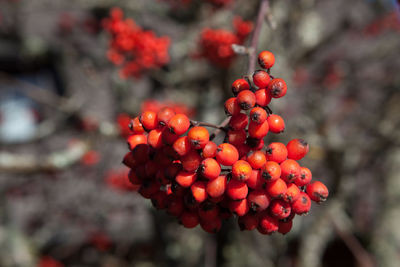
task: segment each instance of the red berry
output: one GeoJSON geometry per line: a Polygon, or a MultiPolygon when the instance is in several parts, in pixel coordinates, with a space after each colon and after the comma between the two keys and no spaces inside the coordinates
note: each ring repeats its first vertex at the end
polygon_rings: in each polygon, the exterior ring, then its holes
{"type": "Polygon", "coordinates": [[[273,161],[269,161],[265,163],[261,170],[261,177],[267,181],[273,181],[279,179],[281,176],[281,168],[279,164],[273,161]]]}
{"type": "Polygon", "coordinates": [[[279,198],[283,197],[287,190],[287,186],[285,182],[281,179],[278,179],[268,183],[267,182],[266,191],[270,197],[275,198],[279,198]]]}
{"type": "Polygon", "coordinates": [[[151,111],[144,111],[139,118],[140,121],[143,127],[146,131],[149,131],[156,128],[158,126],[158,122],[157,115],[155,112],[151,111]]]}
{"type": "Polygon", "coordinates": [[[133,150],[137,145],[142,144],[147,144],[147,137],[145,135],[139,134],[134,134],[136,135],[131,135],[127,138],[127,142],[130,150],[133,150]]]}
{"type": "Polygon", "coordinates": [[[184,227],[188,228],[192,228],[196,227],[199,223],[199,216],[196,214],[198,213],[185,211],[181,214],[180,218],[180,222],[184,227]]]}
{"type": "Polygon", "coordinates": [[[207,129],[205,128],[200,126],[196,126],[189,130],[188,134],[188,138],[191,144],[191,146],[195,149],[202,149],[206,145],[209,140],[209,133],[207,129]]]}
{"type": "Polygon", "coordinates": [[[215,159],[211,158],[205,158],[201,163],[200,167],[200,171],[203,177],[204,177],[211,180],[216,178],[220,175],[221,169],[220,165],[219,164],[215,159]]]}
{"type": "Polygon", "coordinates": [[[237,101],[242,110],[246,110],[250,109],[254,107],[256,103],[256,99],[255,95],[252,91],[248,90],[246,90],[239,92],[239,94],[237,96],[237,101]]]}
{"type": "Polygon", "coordinates": [[[260,124],[264,122],[267,118],[268,117],[267,113],[263,108],[259,107],[256,107],[252,109],[250,113],[250,117],[251,121],[256,122],[254,123],[260,124]]]}
{"type": "Polygon", "coordinates": [[[145,132],[145,131],[142,124],[139,119],[139,117],[136,117],[130,121],[129,127],[134,134],[140,134],[144,132],[145,132]]]}
{"type": "Polygon", "coordinates": [[[302,139],[292,139],[287,145],[288,157],[289,159],[298,160],[302,159],[308,152],[309,150],[309,146],[307,142],[302,139]]]}
{"type": "Polygon", "coordinates": [[[292,228],[293,220],[289,220],[287,221],[279,221],[279,225],[278,232],[282,234],[288,234],[286,233],[290,232],[291,228],[292,228]]]}
{"type": "Polygon", "coordinates": [[[228,142],[236,146],[244,144],[246,142],[247,134],[245,130],[243,129],[241,130],[232,130],[228,131],[227,135],[228,139],[228,142]]]}
{"type": "Polygon", "coordinates": [[[284,121],[281,116],[274,114],[270,114],[267,119],[269,127],[269,130],[274,133],[280,133],[284,131],[285,129],[285,125],[284,121]]]}
{"type": "Polygon", "coordinates": [[[171,145],[179,138],[179,135],[175,135],[177,134],[171,132],[166,126],[162,131],[162,140],[164,144],[171,145]]]}
{"type": "Polygon", "coordinates": [[[176,114],[174,110],[172,108],[166,107],[164,107],[160,109],[157,114],[157,117],[160,125],[164,126],[168,125],[169,120],[176,114]]]}
{"type": "Polygon", "coordinates": [[[300,192],[300,195],[298,199],[292,203],[292,211],[296,214],[301,215],[309,212],[309,211],[311,207],[311,201],[309,197],[306,193],[302,192],[300,192]]]}
{"type": "Polygon", "coordinates": [[[300,166],[295,160],[289,159],[284,161],[280,164],[281,170],[281,176],[287,183],[292,182],[297,178],[300,176],[300,166]]]}
{"type": "Polygon", "coordinates": [[[211,221],[217,218],[218,218],[219,212],[219,206],[216,204],[209,201],[206,201],[201,204],[199,208],[198,213],[202,221],[211,221]]]}
{"type": "Polygon", "coordinates": [[[261,70],[256,70],[253,74],[253,81],[255,85],[259,88],[266,88],[270,82],[270,78],[269,74],[265,71],[261,70]]]}
{"type": "Polygon", "coordinates": [[[216,156],[217,146],[214,142],[210,141],[204,146],[204,147],[202,151],[202,157],[205,158],[214,158],[216,156]]]}
{"type": "Polygon", "coordinates": [[[275,57],[273,53],[269,51],[263,51],[259,53],[258,58],[258,62],[261,67],[265,69],[269,69],[274,65],[275,61],[275,57]]]}
{"type": "Polygon", "coordinates": [[[266,212],[264,212],[260,215],[259,220],[259,222],[258,231],[263,234],[271,234],[277,231],[278,229],[279,222],[278,219],[271,216],[266,212]]]}
{"type": "Polygon", "coordinates": [[[202,160],[200,156],[196,150],[191,150],[185,155],[181,157],[181,162],[184,170],[188,171],[189,172],[193,172],[197,170],[200,165],[202,160]]]}
{"type": "Polygon", "coordinates": [[[253,170],[250,177],[246,182],[249,188],[254,189],[259,189],[264,188],[266,183],[264,179],[262,178],[261,173],[259,170],[253,170]]]}
{"type": "Polygon", "coordinates": [[[207,182],[206,189],[207,194],[211,197],[214,198],[222,197],[226,189],[227,183],[227,179],[225,175],[221,175],[214,179],[207,182]]]}
{"type": "Polygon", "coordinates": [[[245,199],[237,200],[231,200],[229,206],[230,211],[234,213],[238,216],[243,216],[248,213],[249,209],[249,204],[246,198],[245,199]]]}
{"type": "Polygon", "coordinates": [[[191,145],[188,137],[186,136],[182,136],[184,137],[179,137],[173,144],[173,148],[175,152],[181,156],[182,156],[186,155],[190,150],[191,152],[191,145]]]}
{"type": "Polygon", "coordinates": [[[236,95],[240,92],[244,90],[249,90],[250,88],[250,86],[248,82],[244,79],[236,79],[232,84],[232,92],[235,96],[236,95]]]}
{"type": "Polygon", "coordinates": [[[249,230],[250,231],[254,229],[258,226],[258,218],[255,214],[247,213],[247,214],[243,216],[238,218],[238,223],[241,231],[245,230],[249,230]]]}
{"type": "Polygon", "coordinates": [[[287,159],[288,152],[286,146],[282,143],[276,142],[272,142],[274,143],[270,143],[267,148],[266,151],[267,160],[272,161],[276,161],[274,162],[280,163],[287,159]]]}
{"type": "Polygon", "coordinates": [[[267,121],[262,122],[264,123],[259,124],[252,121],[252,122],[249,123],[248,132],[250,137],[258,139],[260,139],[264,138],[267,134],[269,130],[269,126],[267,121]]]}
{"type": "Polygon", "coordinates": [[[271,81],[268,86],[268,88],[270,95],[274,98],[280,98],[286,95],[287,90],[287,86],[284,80],[280,78],[276,78],[272,80],[271,81]]]}
{"type": "Polygon", "coordinates": [[[226,166],[231,166],[238,160],[239,156],[239,154],[236,148],[232,145],[227,143],[222,143],[224,144],[220,144],[217,148],[216,158],[219,163],[226,166]]]}
{"type": "Polygon", "coordinates": [[[227,100],[226,101],[224,105],[225,112],[227,115],[231,115],[231,116],[239,114],[241,112],[241,108],[238,102],[236,97],[232,97],[227,100]]]}
{"type": "Polygon", "coordinates": [[[293,183],[292,183],[287,186],[287,190],[284,196],[284,200],[290,203],[291,203],[295,201],[299,198],[301,192],[297,185],[293,183]]]}
{"type": "Polygon", "coordinates": [[[184,133],[189,129],[190,125],[190,121],[188,117],[184,114],[176,114],[169,120],[168,125],[168,126],[171,131],[172,132],[178,135],[182,135],[184,133]]]}
{"type": "Polygon", "coordinates": [[[240,130],[245,129],[248,124],[248,117],[246,114],[240,113],[239,114],[232,116],[229,122],[229,126],[234,130],[240,130]]]}
{"type": "Polygon", "coordinates": [[[207,199],[206,187],[206,183],[203,181],[195,181],[191,186],[191,191],[194,198],[199,204],[207,199]]]}
{"type": "Polygon", "coordinates": [[[311,199],[312,200],[318,203],[326,201],[327,198],[329,194],[328,188],[321,182],[319,181],[315,181],[307,186],[306,191],[308,195],[311,199]]]}
{"type": "Polygon", "coordinates": [[[266,158],[265,153],[259,150],[252,152],[247,156],[247,160],[253,169],[260,169],[265,165],[267,161],[266,158]]]}
{"type": "Polygon", "coordinates": [[[250,208],[254,211],[258,212],[267,209],[270,203],[270,199],[268,195],[266,194],[264,190],[254,190],[249,193],[247,198],[249,202],[250,206],[250,208]]]}
{"type": "Polygon", "coordinates": [[[245,182],[240,181],[236,180],[230,180],[227,186],[226,192],[229,197],[234,200],[238,200],[246,198],[248,193],[248,188],[245,182]]]}
{"type": "Polygon", "coordinates": [[[252,168],[248,162],[243,160],[239,160],[235,162],[232,167],[232,178],[241,181],[245,181],[249,179],[252,171],[252,168]]]}
{"type": "Polygon", "coordinates": [[[275,200],[271,203],[270,207],[270,211],[272,215],[279,219],[283,219],[288,217],[289,216],[291,212],[291,208],[290,204],[282,200],[275,200]]]}
{"type": "Polygon", "coordinates": [[[162,135],[162,130],[160,129],[154,129],[150,131],[147,137],[147,143],[154,148],[158,149],[162,147],[163,146],[162,135]]]}
{"type": "Polygon", "coordinates": [[[309,184],[312,179],[312,174],[310,170],[308,168],[304,167],[300,167],[300,174],[294,181],[294,183],[298,186],[304,186],[308,184],[309,184]]]}
{"type": "Polygon", "coordinates": [[[214,234],[218,232],[221,228],[222,224],[221,219],[218,217],[214,219],[209,221],[207,220],[202,220],[200,221],[200,225],[204,231],[214,234]]]}
{"type": "Polygon", "coordinates": [[[181,186],[185,188],[189,187],[195,182],[197,178],[197,174],[194,172],[193,172],[182,171],[178,173],[175,178],[176,182],[181,186]]]}
{"type": "Polygon", "coordinates": [[[260,89],[255,92],[256,102],[256,104],[262,107],[266,107],[271,101],[272,98],[269,92],[269,90],[265,89],[260,89]]]}

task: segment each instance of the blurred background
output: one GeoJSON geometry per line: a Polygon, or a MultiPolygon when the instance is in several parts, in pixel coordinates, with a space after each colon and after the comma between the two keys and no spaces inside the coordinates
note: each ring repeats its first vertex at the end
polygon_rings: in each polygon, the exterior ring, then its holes
{"type": "Polygon", "coordinates": [[[310,215],[295,217],[293,230],[286,235],[263,236],[256,231],[242,233],[234,222],[227,222],[219,234],[213,235],[203,232],[199,227],[188,230],[179,225],[174,218],[154,209],[149,201],[141,197],[127,180],[127,168],[120,163],[127,150],[124,138],[129,132],[127,126],[130,117],[136,116],[144,109],[159,109],[163,106],[170,105],[196,119],[217,124],[224,119],[223,102],[231,96],[230,84],[247,72],[247,55],[235,54],[230,50],[224,55],[209,55],[208,43],[238,43],[248,46],[251,33],[244,21],[256,22],[260,1],[234,0],[100,0],[96,1],[28,0],[0,0],[0,266],[47,267],[76,266],[288,266],[308,267],[329,266],[397,266],[400,258],[400,97],[400,9],[397,0],[326,0],[272,1],[262,26],[257,52],[269,50],[276,54],[276,63],[271,73],[285,79],[289,86],[286,97],[273,102],[270,108],[285,119],[286,131],[281,135],[268,135],[266,141],[280,141],[285,143],[294,138],[304,138],[310,145],[310,153],[300,162],[312,170],[314,178],[326,183],[330,191],[328,201],[320,205],[313,204],[310,215]],[[112,29],[109,10],[114,7],[121,7],[125,18],[131,18],[140,30],[155,32],[145,37],[151,48],[161,53],[144,59],[140,65],[126,55],[125,62],[112,49],[112,29]],[[203,34],[206,28],[225,30],[223,40],[203,34]]]}

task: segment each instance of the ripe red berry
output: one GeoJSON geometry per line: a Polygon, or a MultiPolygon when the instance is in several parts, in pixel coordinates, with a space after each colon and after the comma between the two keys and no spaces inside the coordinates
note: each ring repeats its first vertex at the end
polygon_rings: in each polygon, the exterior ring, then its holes
{"type": "Polygon", "coordinates": [[[249,188],[254,189],[260,189],[265,188],[266,183],[264,179],[262,178],[261,173],[259,170],[254,170],[253,168],[253,170],[250,177],[246,182],[249,188]]]}
{"type": "Polygon", "coordinates": [[[192,193],[192,195],[196,201],[196,202],[200,203],[206,200],[207,198],[206,187],[206,183],[203,181],[197,181],[193,183],[190,188],[192,193]]]}
{"type": "Polygon", "coordinates": [[[194,172],[193,172],[182,171],[177,174],[175,179],[177,183],[181,186],[185,188],[189,187],[195,182],[197,178],[197,174],[194,172]]]}
{"type": "Polygon", "coordinates": [[[256,103],[256,99],[255,95],[252,91],[248,90],[246,90],[239,92],[239,94],[237,96],[237,101],[242,110],[246,110],[250,109],[254,107],[256,103]]]}
{"type": "Polygon", "coordinates": [[[151,150],[149,145],[145,144],[139,144],[132,150],[132,154],[134,158],[138,164],[143,164],[149,160],[151,150]]]}
{"type": "Polygon", "coordinates": [[[145,135],[139,134],[133,134],[135,135],[131,135],[127,138],[127,142],[130,150],[133,150],[137,145],[142,144],[147,144],[147,137],[145,135]]]}
{"type": "Polygon", "coordinates": [[[309,211],[311,207],[311,201],[309,197],[306,193],[302,192],[300,192],[300,195],[298,199],[292,203],[292,211],[296,214],[301,215],[309,212],[309,211]]]}
{"type": "Polygon", "coordinates": [[[216,178],[220,175],[221,169],[220,165],[219,164],[215,159],[211,158],[205,158],[201,163],[200,167],[200,171],[203,177],[204,177],[211,180],[216,178]]]}
{"type": "Polygon", "coordinates": [[[251,121],[256,122],[254,123],[260,124],[264,122],[267,118],[268,117],[267,113],[263,108],[259,107],[256,107],[252,109],[250,113],[250,117],[251,121]]]}
{"type": "Polygon", "coordinates": [[[236,97],[232,97],[225,101],[224,107],[226,115],[231,115],[231,116],[239,114],[241,112],[241,108],[238,102],[236,97]]]}
{"type": "Polygon", "coordinates": [[[190,125],[190,121],[188,117],[184,114],[176,114],[169,120],[168,125],[170,131],[178,135],[182,135],[184,133],[189,129],[190,125]]]}
{"type": "Polygon", "coordinates": [[[175,179],[176,176],[182,169],[183,168],[181,163],[175,162],[174,163],[170,163],[163,171],[164,171],[164,175],[167,179],[171,181],[175,179]]]}
{"type": "Polygon", "coordinates": [[[211,197],[214,198],[222,197],[225,192],[227,184],[227,180],[226,175],[221,175],[214,179],[207,182],[206,189],[207,194],[211,197]]]}
{"type": "Polygon", "coordinates": [[[270,197],[266,194],[264,190],[254,190],[249,193],[247,198],[249,202],[251,210],[257,212],[263,211],[263,210],[267,209],[270,203],[270,197]]]}
{"type": "Polygon", "coordinates": [[[241,217],[238,217],[238,224],[240,228],[241,231],[245,230],[249,230],[250,231],[255,229],[258,225],[258,219],[257,215],[249,213],[247,213],[247,214],[241,217]]]}
{"type": "Polygon", "coordinates": [[[231,212],[235,213],[238,216],[243,216],[248,213],[249,209],[249,204],[247,199],[245,198],[246,199],[236,200],[231,200],[229,204],[229,208],[231,212]]]}
{"type": "Polygon", "coordinates": [[[190,150],[191,152],[191,145],[188,137],[186,136],[182,136],[184,137],[179,137],[173,144],[173,148],[178,155],[183,156],[186,155],[190,150]]]}
{"type": "Polygon", "coordinates": [[[143,127],[146,131],[149,131],[156,128],[158,126],[158,122],[157,115],[155,112],[151,111],[144,111],[139,118],[140,121],[143,127]]]}
{"type": "Polygon", "coordinates": [[[300,176],[300,166],[295,160],[289,159],[284,161],[280,164],[281,170],[281,176],[287,183],[292,182],[297,178],[300,176]]]}
{"type": "Polygon", "coordinates": [[[157,181],[148,180],[144,180],[138,191],[144,198],[149,199],[159,191],[160,185],[157,181]]]}
{"type": "Polygon", "coordinates": [[[269,51],[263,51],[259,53],[258,58],[258,62],[261,67],[265,69],[269,69],[274,65],[275,61],[275,57],[273,53],[269,51]]]}
{"type": "Polygon", "coordinates": [[[278,232],[282,234],[287,234],[292,228],[293,220],[290,220],[286,221],[279,221],[279,225],[278,232]]]}
{"type": "Polygon", "coordinates": [[[160,209],[161,210],[166,208],[168,204],[168,196],[165,192],[159,191],[153,195],[151,199],[151,201],[153,205],[156,209],[160,209]]]}
{"type": "Polygon", "coordinates": [[[240,113],[239,114],[232,116],[229,122],[229,126],[234,130],[241,130],[245,129],[248,124],[248,117],[246,114],[240,113]]]}
{"type": "Polygon", "coordinates": [[[243,129],[241,130],[229,130],[227,134],[228,140],[229,143],[235,146],[238,146],[243,144],[246,142],[247,134],[245,130],[243,129]]]}
{"type": "Polygon", "coordinates": [[[294,183],[298,186],[304,186],[308,184],[309,184],[312,179],[312,175],[311,171],[308,168],[304,167],[300,167],[300,175],[295,179],[294,183]]]}
{"type": "Polygon", "coordinates": [[[285,182],[281,179],[278,179],[268,183],[267,182],[266,191],[270,197],[275,198],[279,198],[283,197],[287,190],[287,186],[285,182]]]}
{"type": "Polygon", "coordinates": [[[300,192],[301,192],[297,185],[293,183],[291,183],[287,186],[287,190],[283,198],[284,198],[285,201],[291,203],[297,200],[300,196],[300,192]]]}
{"type": "Polygon", "coordinates": [[[259,224],[258,228],[257,228],[260,233],[265,234],[271,234],[277,231],[278,229],[279,222],[277,218],[271,216],[266,212],[262,212],[260,215],[259,220],[259,224]]]}
{"type": "Polygon", "coordinates": [[[219,206],[216,204],[209,201],[204,201],[200,206],[198,210],[198,214],[200,217],[202,221],[211,221],[219,217],[219,206]]]}
{"type": "Polygon", "coordinates": [[[209,140],[209,133],[207,129],[201,126],[197,126],[190,129],[187,135],[192,147],[195,149],[202,149],[206,145],[209,140]]]}
{"type": "Polygon", "coordinates": [[[154,148],[157,149],[161,148],[163,146],[162,135],[162,129],[154,129],[150,131],[147,137],[147,143],[154,148]]]}
{"type": "Polygon", "coordinates": [[[235,162],[232,167],[232,178],[241,181],[245,181],[250,178],[251,172],[252,172],[252,168],[248,162],[243,160],[239,160],[235,162]]]}
{"type": "Polygon", "coordinates": [[[144,132],[145,132],[145,131],[142,124],[139,119],[139,117],[136,117],[130,121],[129,127],[134,134],[140,134],[144,132]]]}
{"type": "Polygon", "coordinates": [[[318,203],[326,201],[327,198],[329,194],[328,188],[321,182],[319,181],[315,181],[307,186],[306,191],[308,195],[311,199],[312,200],[318,203]]]}
{"type": "Polygon", "coordinates": [[[216,160],[221,164],[225,166],[232,166],[239,158],[239,154],[237,150],[233,145],[226,143],[222,143],[217,147],[216,160]]]}
{"type": "Polygon", "coordinates": [[[274,143],[270,143],[267,148],[266,151],[267,160],[272,161],[276,161],[274,162],[280,163],[287,159],[288,152],[286,146],[282,143],[276,142],[272,142],[274,143]]]}
{"type": "Polygon", "coordinates": [[[174,110],[172,108],[166,107],[162,107],[157,113],[157,117],[160,125],[164,126],[168,125],[169,120],[176,114],[174,110]]]}
{"type": "Polygon", "coordinates": [[[257,139],[261,139],[265,137],[267,134],[269,130],[269,126],[267,121],[262,122],[264,123],[259,124],[252,121],[252,122],[249,123],[248,132],[250,137],[257,139]]]}
{"type": "Polygon", "coordinates": [[[269,90],[265,89],[260,89],[255,92],[256,100],[256,104],[262,107],[266,107],[271,101],[272,98],[269,92],[269,90]]]}
{"type": "Polygon", "coordinates": [[[268,86],[268,88],[270,95],[274,98],[280,98],[286,95],[287,90],[287,86],[284,80],[280,78],[276,78],[271,80],[268,86]]]}
{"type": "Polygon", "coordinates": [[[170,199],[168,204],[167,209],[168,214],[169,214],[176,217],[180,216],[184,210],[184,205],[182,197],[179,197],[175,196],[170,199]]]}
{"type": "Polygon", "coordinates": [[[240,181],[236,180],[230,180],[227,185],[227,187],[226,192],[229,197],[230,198],[234,200],[238,200],[246,198],[248,193],[248,188],[245,182],[240,181]]]}
{"type": "Polygon", "coordinates": [[[205,158],[214,158],[216,155],[217,146],[214,142],[210,141],[204,146],[204,147],[202,151],[202,157],[205,158]]]}
{"type": "Polygon", "coordinates": [[[232,84],[232,92],[235,96],[240,92],[244,90],[249,90],[250,88],[250,86],[248,82],[244,79],[236,79],[232,84]]]}
{"type": "Polygon", "coordinates": [[[261,177],[267,181],[273,181],[279,179],[281,176],[281,168],[279,164],[273,161],[270,161],[266,162],[260,171],[261,171],[261,177]]]}
{"type": "Polygon", "coordinates": [[[221,229],[222,223],[221,218],[217,217],[217,218],[207,221],[209,220],[200,220],[200,225],[203,230],[209,233],[215,234],[216,233],[221,229]]]}
{"type": "Polygon", "coordinates": [[[269,130],[274,133],[280,133],[284,131],[285,129],[285,124],[283,119],[281,116],[274,114],[270,114],[267,119],[269,126],[269,130]]]}
{"type": "Polygon", "coordinates": [[[188,228],[192,228],[196,227],[199,223],[199,216],[194,212],[185,211],[181,214],[180,218],[180,222],[184,227],[188,228]]]}
{"type": "Polygon", "coordinates": [[[302,159],[308,152],[309,150],[309,146],[307,142],[302,139],[292,139],[287,145],[288,157],[289,159],[298,160],[302,159]]]}
{"type": "Polygon", "coordinates": [[[200,156],[196,150],[192,150],[188,152],[188,153],[181,157],[181,162],[184,170],[189,171],[187,172],[192,172],[196,171],[199,167],[201,163],[202,160],[200,156]]]}
{"type": "Polygon", "coordinates": [[[261,70],[256,70],[253,74],[253,81],[255,85],[259,88],[266,88],[270,82],[270,78],[269,74],[265,71],[261,70]]]}
{"type": "Polygon", "coordinates": [[[167,127],[164,127],[162,130],[162,140],[164,144],[171,145],[179,138],[179,135],[175,135],[177,134],[171,132],[167,127]]]}
{"type": "Polygon", "coordinates": [[[291,208],[290,204],[282,200],[275,200],[271,203],[270,207],[270,211],[272,215],[279,219],[283,219],[288,217],[289,216],[291,212],[291,208]]]}
{"type": "Polygon", "coordinates": [[[260,150],[256,150],[258,151],[250,152],[251,153],[247,156],[247,160],[253,169],[260,169],[265,165],[267,161],[266,158],[265,153],[260,150]]]}

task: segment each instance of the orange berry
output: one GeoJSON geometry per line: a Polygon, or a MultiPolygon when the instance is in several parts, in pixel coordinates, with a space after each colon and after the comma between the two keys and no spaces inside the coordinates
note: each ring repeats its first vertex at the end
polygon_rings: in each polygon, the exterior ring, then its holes
{"type": "Polygon", "coordinates": [[[224,107],[226,115],[231,115],[231,116],[239,114],[241,110],[241,108],[238,102],[236,97],[232,97],[225,101],[224,107]]]}
{"type": "Polygon", "coordinates": [[[256,104],[262,107],[266,107],[271,101],[272,98],[269,92],[269,90],[265,89],[260,89],[255,92],[256,102],[256,104]]]}
{"type": "Polygon", "coordinates": [[[274,65],[275,61],[275,57],[273,53],[269,51],[263,51],[259,53],[258,58],[258,62],[261,67],[265,69],[269,69],[274,65]]]}
{"type": "Polygon", "coordinates": [[[216,160],[221,164],[227,166],[231,166],[238,160],[239,156],[239,154],[237,150],[233,145],[226,143],[222,143],[217,147],[216,160]]]}
{"type": "Polygon", "coordinates": [[[140,134],[144,132],[145,131],[142,124],[139,119],[139,117],[136,117],[130,121],[129,127],[134,134],[140,134]]]}
{"type": "Polygon", "coordinates": [[[181,186],[185,188],[189,187],[195,182],[197,178],[197,174],[194,172],[181,171],[176,175],[175,179],[177,183],[181,186]]]}
{"type": "Polygon", "coordinates": [[[182,135],[184,133],[189,129],[190,125],[190,121],[188,117],[184,114],[176,114],[169,120],[168,125],[170,131],[178,135],[182,135]]]}
{"type": "Polygon", "coordinates": [[[208,141],[206,145],[204,147],[202,151],[202,157],[205,158],[214,158],[216,155],[217,146],[214,142],[210,141],[208,141]]]}
{"type": "Polygon", "coordinates": [[[290,203],[291,203],[297,200],[300,195],[300,191],[301,192],[297,185],[293,183],[291,183],[287,186],[287,190],[284,196],[284,200],[290,203]]]}
{"type": "Polygon", "coordinates": [[[300,195],[298,199],[292,203],[292,211],[296,214],[301,215],[309,212],[309,211],[311,207],[311,200],[309,196],[305,193],[304,192],[300,192],[300,195]]]}
{"type": "Polygon", "coordinates": [[[244,90],[249,90],[250,88],[250,86],[248,82],[244,79],[236,79],[232,84],[232,92],[235,96],[236,95],[240,92],[244,90]]]}
{"type": "Polygon", "coordinates": [[[255,95],[252,91],[248,90],[244,90],[240,92],[239,93],[237,96],[237,101],[242,110],[246,110],[250,109],[254,107],[256,103],[256,99],[255,95]]]}
{"type": "Polygon", "coordinates": [[[158,149],[162,147],[163,145],[162,136],[162,132],[164,132],[160,129],[154,129],[150,131],[147,137],[147,143],[154,148],[158,149]]]}
{"type": "Polygon", "coordinates": [[[267,160],[272,161],[276,161],[274,162],[280,163],[287,159],[288,152],[286,147],[283,143],[277,142],[272,142],[274,143],[270,143],[267,148],[266,151],[267,160]]]}
{"type": "Polygon", "coordinates": [[[309,150],[309,146],[307,142],[302,139],[294,139],[290,141],[289,142],[286,147],[288,152],[288,157],[289,159],[298,160],[302,159],[308,152],[309,150]]]}
{"type": "Polygon", "coordinates": [[[168,125],[169,120],[176,114],[174,110],[172,108],[166,107],[164,107],[158,111],[157,116],[158,120],[160,125],[164,126],[168,125]]]}
{"type": "Polygon", "coordinates": [[[190,142],[192,147],[195,149],[202,149],[206,145],[209,140],[209,133],[207,129],[203,127],[200,126],[196,126],[196,127],[191,128],[188,133],[188,138],[190,142]]]}
{"type": "Polygon", "coordinates": [[[249,179],[247,181],[246,179],[246,183],[250,189],[261,189],[265,187],[266,183],[264,179],[263,179],[261,175],[261,171],[253,169],[249,179]]]}
{"type": "Polygon", "coordinates": [[[274,114],[270,114],[267,119],[269,126],[269,130],[274,133],[280,133],[284,131],[285,129],[285,124],[283,119],[281,116],[274,114]]]}
{"type": "Polygon", "coordinates": [[[215,159],[211,158],[206,158],[201,162],[200,169],[201,174],[206,178],[211,180],[216,178],[220,175],[221,169],[220,165],[219,164],[215,159]]]}
{"type": "Polygon", "coordinates": [[[269,209],[270,209],[271,214],[275,217],[279,219],[283,219],[287,218],[290,214],[291,212],[291,208],[290,204],[282,200],[273,200],[271,204],[269,209]]]}
{"type": "Polygon", "coordinates": [[[261,172],[263,174],[261,174],[264,179],[268,181],[273,181],[279,179],[281,176],[281,168],[279,164],[273,161],[269,161],[262,167],[261,172]]]}
{"type": "Polygon", "coordinates": [[[191,149],[191,145],[188,137],[186,136],[181,136],[183,137],[179,137],[173,144],[173,149],[181,156],[183,156],[187,154],[191,149]]]}
{"type": "Polygon", "coordinates": [[[238,200],[231,200],[229,204],[229,207],[230,211],[234,213],[238,216],[243,216],[248,213],[249,209],[249,203],[247,199],[245,197],[244,199],[238,200]]]}
{"type": "Polygon", "coordinates": [[[227,180],[226,175],[221,175],[216,178],[207,182],[206,189],[207,192],[209,196],[213,198],[217,198],[223,196],[224,193],[226,189],[227,184],[227,180]]]}
{"type": "Polygon", "coordinates": [[[196,150],[192,150],[188,152],[188,153],[181,157],[181,162],[184,170],[188,171],[189,172],[196,171],[200,165],[202,160],[200,156],[196,150]]]}
{"type": "Polygon", "coordinates": [[[283,197],[287,190],[287,186],[285,182],[281,179],[280,178],[271,182],[267,183],[266,190],[266,191],[270,197],[275,198],[279,198],[283,197]]]}
{"type": "Polygon", "coordinates": [[[241,160],[239,160],[235,162],[232,167],[232,178],[237,180],[244,181],[245,181],[250,178],[250,177],[252,170],[251,166],[250,165],[247,161],[241,160]]]}
{"type": "Polygon", "coordinates": [[[270,82],[271,79],[269,75],[266,71],[260,70],[256,70],[253,74],[253,81],[255,85],[259,88],[266,88],[270,82]]]}
{"type": "Polygon", "coordinates": [[[247,198],[249,202],[251,210],[258,212],[262,211],[268,208],[270,201],[270,197],[266,194],[264,190],[254,190],[249,193],[247,198]]]}
{"type": "Polygon", "coordinates": [[[289,159],[284,161],[280,164],[281,170],[281,177],[287,182],[292,182],[297,178],[300,176],[300,165],[294,160],[289,159]]]}
{"type": "Polygon", "coordinates": [[[248,188],[245,182],[233,179],[228,182],[226,192],[228,197],[234,200],[240,200],[246,198],[248,193],[248,188]]]}
{"type": "Polygon", "coordinates": [[[279,98],[285,96],[287,91],[287,86],[284,80],[280,78],[275,78],[269,83],[268,88],[270,95],[274,98],[279,98]]]}
{"type": "Polygon", "coordinates": [[[267,113],[263,108],[259,107],[254,107],[250,112],[250,117],[251,121],[256,122],[254,123],[260,124],[264,122],[267,118],[268,117],[267,113]]]}
{"type": "Polygon", "coordinates": [[[203,181],[195,181],[191,186],[191,191],[194,198],[199,204],[207,199],[206,187],[206,183],[203,181]]]}
{"type": "Polygon", "coordinates": [[[265,153],[259,150],[252,152],[248,155],[247,160],[253,169],[259,169],[263,167],[266,163],[267,162],[266,158],[265,153]]]}
{"type": "Polygon", "coordinates": [[[260,139],[264,138],[267,134],[269,130],[269,126],[267,121],[262,122],[264,123],[259,124],[252,121],[252,122],[249,123],[248,132],[250,137],[258,139],[260,139]]]}
{"type": "Polygon", "coordinates": [[[156,128],[158,126],[158,122],[157,115],[155,112],[151,111],[144,111],[139,118],[140,121],[143,127],[146,131],[149,131],[156,128]]]}
{"type": "Polygon", "coordinates": [[[321,182],[319,181],[315,181],[307,186],[306,191],[308,195],[311,199],[312,200],[318,203],[325,201],[326,201],[327,198],[329,194],[328,188],[321,182]]]}
{"type": "Polygon", "coordinates": [[[147,137],[145,135],[139,134],[133,134],[135,135],[131,135],[127,138],[127,142],[130,150],[133,150],[137,145],[142,144],[147,144],[147,137]]]}

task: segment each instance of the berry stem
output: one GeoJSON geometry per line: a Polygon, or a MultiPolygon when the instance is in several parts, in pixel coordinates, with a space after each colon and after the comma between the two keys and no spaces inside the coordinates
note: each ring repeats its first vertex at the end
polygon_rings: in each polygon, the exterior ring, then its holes
{"type": "Polygon", "coordinates": [[[230,117],[228,117],[223,120],[225,121],[223,121],[219,124],[217,129],[210,135],[210,139],[211,141],[222,131],[228,132],[227,131],[227,126],[230,120],[230,117]]]}
{"type": "Polygon", "coordinates": [[[256,23],[251,41],[251,45],[249,51],[248,71],[246,72],[251,75],[254,71],[256,62],[257,52],[258,43],[262,25],[263,23],[266,12],[268,12],[269,8],[269,0],[261,0],[260,6],[258,10],[259,10],[256,23]]]}

